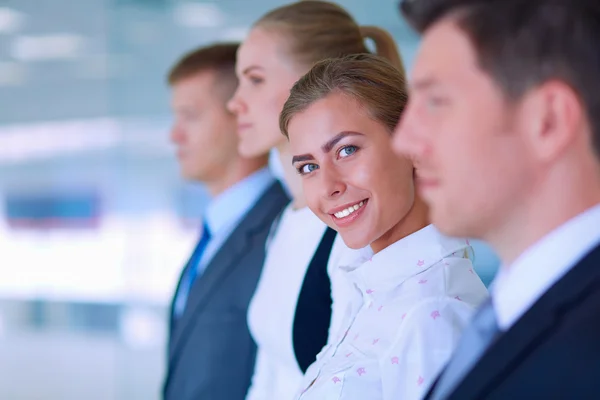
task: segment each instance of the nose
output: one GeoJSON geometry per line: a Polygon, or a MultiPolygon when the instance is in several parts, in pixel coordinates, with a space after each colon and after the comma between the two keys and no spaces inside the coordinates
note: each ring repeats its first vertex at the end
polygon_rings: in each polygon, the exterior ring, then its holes
{"type": "Polygon", "coordinates": [[[413,159],[416,163],[426,152],[428,147],[426,137],[424,133],[424,128],[418,121],[412,108],[409,106],[400,120],[394,131],[392,138],[392,147],[396,154],[413,159]]]}
{"type": "Polygon", "coordinates": [[[169,137],[171,142],[175,144],[179,144],[183,141],[184,137],[184,132],[183,130],[176,122],[171,129],[170,132],[169,137]]]}
{"type": "Polygon", "coordinates": [[[236,115],[241,113],[245,111],[244,103],[241,98],[240,94],[240,90],[239,85],[238,87],[231,98],[229,100],[226,105],[228,111],[236,115]]]}
{"type": "Polygon", "coordinates": [[[338,170],[334,167],[328,168],[321,168],[322,186],[323,190],[322,194],[324,198],[329,199],[334,199],[339,197],[345,193],[347,186],[338,170]]]}

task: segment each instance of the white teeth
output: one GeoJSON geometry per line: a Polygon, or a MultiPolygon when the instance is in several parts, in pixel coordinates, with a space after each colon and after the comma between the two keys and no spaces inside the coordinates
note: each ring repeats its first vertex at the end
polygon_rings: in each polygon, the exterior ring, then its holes
{"type": "Polygon", "coordinates": [[[345,209],[341,211],[334,213],[334,216],[339,219],[339,218],[343,218],[353,213],[364,205],[364,201],[359,202],[361,203],[356,204],[345,209]]]}

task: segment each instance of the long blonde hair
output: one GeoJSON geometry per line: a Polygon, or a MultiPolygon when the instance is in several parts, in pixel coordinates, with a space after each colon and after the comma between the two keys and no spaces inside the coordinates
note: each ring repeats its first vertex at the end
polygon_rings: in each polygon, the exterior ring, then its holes
{"type": "Polygon", "coordinates": [[[285,39],[287,52],[297,61],[309,68],[315,63],[328,58],[335,58],[353,54],[369,52],[365,40],[370,39],[375,47],[375,53],[385,58],[404,75],[404,66],[396,45],[391,35],[383,29],[375,26],[360,26],[346,10],[339,5],[324,1],[304,0],[274,9],[258,20],[254,26],[274,31],[285,39]]]}

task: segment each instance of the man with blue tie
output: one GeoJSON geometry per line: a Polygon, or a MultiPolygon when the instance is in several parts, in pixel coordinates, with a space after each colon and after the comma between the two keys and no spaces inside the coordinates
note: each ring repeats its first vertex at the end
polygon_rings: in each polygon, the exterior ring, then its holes
{"type": "Polygon", "coordinates": [[[210,193],[212,198],[205,212],[204,221],[198,244],[183,271],[172,302],[167,371],[163,391],[165,400],[243,400],[252,376],[256,350],[246,324],[247,308],[261,272],[265,254],[265,242],[273,221],[289,200],[282,187],[272,176],[267,167],[268,155],[250,159],[242,157],[237,152],[237,120],[226,108],[226,103],[235,91],[237,80],[234,71],[238,44],[216,44],[195,50],[185,56],[171,69],[168,80],[172,90],[172,106],[175,117],[170,139],[176,144],[181,173],[186,179],[203,183],[210,193]]]}
{"type": "Polygon", "coordinates": [[[447,365],[428,392],[426,399],[474,400],[479,399],[600,399],[600,94],[600,2],[596,0],[405,0],[400,5],[405,18],[424,36],[412,72],[410,101],[393,138],[396,151],[413,156],[419,165],[419,190],[429,205],[432,222],[445,234],[483,239],[499,254],[503,264],[491,288],[491,299],[475,315],[447,365]]]}

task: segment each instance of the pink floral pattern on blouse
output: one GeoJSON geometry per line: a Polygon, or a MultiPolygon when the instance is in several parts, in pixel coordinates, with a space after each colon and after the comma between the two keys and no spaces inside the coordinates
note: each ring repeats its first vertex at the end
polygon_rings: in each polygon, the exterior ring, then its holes
{"type": "Polygon", "coordinates": [[[487,290],[477,275],[472,272],[472,264],[467,257],[469,246],[465,240],[445,237],[432,226],[428,226],[373,255],[369,248],[360,250],[347,250],[340,260],[340,268],[355,287],[355,296],[350,301],[339,333],[330,335],[329,342],[306,373],[296,399],[305,400],[356,400],[360,399],[379,400],[420,400],[448,359],[476,307],[488,297],[487,290]]]}

